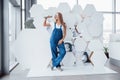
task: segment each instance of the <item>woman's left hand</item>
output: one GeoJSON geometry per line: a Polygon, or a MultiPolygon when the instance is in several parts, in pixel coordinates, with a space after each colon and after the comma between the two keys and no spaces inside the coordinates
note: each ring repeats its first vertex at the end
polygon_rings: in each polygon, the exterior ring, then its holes
{"type": "Polygon", "coordinates": [[[61,40],[63,39],[59,40],[58,45],[62,44],[63,40],[61,40]]]}

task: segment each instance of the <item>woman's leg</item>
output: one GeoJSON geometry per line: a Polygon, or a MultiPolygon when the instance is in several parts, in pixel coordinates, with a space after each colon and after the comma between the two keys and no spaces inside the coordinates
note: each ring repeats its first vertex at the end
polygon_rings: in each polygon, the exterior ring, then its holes
{"type": "Polygon", "coordinates": [[[52,63],[53,67],[55,67],[57,66],[53,64],[55,64],[55,61],[57,57],[57,48],[56,43],[55,45],[52,41],[50,44],[51,48],[52,58],[52,63]]]}
{"type": "Polygon", "coordinates": [[[57,67],[57,66],[60,67],[60,63],[63,59],[66,53],[65,47],[63,42],[62,44],[58,45],[59,50],[59,54],[57,58],[56,57],[54,65],[57,67]]]}

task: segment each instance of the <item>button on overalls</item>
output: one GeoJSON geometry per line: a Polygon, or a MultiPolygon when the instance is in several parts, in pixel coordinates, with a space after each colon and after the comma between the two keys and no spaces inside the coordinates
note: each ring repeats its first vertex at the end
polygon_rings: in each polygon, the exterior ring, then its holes
{"type": "Polygon", "coordinates": [[[63,36],[62,28],[62,24],[60,27],[61,28],[56,28],[56,22],[54,25],[54,29],[51,36],[50,41],[51,50],[52,54],[52,63],[53,67],[60,67],[60,63],[64,57],[66,53],[65,46],[64,45],[64,41],[62,44],[58,45],[59,40],[61,40],[63,36]],[[59,54],[58,56],[57,46],[59,50],[59,54]]]}

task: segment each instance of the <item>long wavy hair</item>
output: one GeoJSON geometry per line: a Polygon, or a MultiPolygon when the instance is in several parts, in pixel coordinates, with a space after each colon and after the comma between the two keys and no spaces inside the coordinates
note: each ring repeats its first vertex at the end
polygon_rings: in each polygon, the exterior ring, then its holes
{"type": "Polygon", "coordinates": [[[58,16],[61,23],[61,24],[64,23],[64,22],[63,18],[62,13],[58,12],[58,16]]]}

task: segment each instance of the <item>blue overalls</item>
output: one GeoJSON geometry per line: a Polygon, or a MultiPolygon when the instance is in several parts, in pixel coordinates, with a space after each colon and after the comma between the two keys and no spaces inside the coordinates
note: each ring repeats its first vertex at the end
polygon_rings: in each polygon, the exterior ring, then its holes
{"type": "Polygon", "coordinates": [[[60,67],[60,63],[64,57],[66,53],[65,46],[64,45],[64,41],[62,44],[58,45],[58,42],[61,38],[62,40],[63,34],[62,30],[62,26],[61,24],[60,28],[56,28],[56,22],[54,25],[54,29],[51,36],[50,41],[51,50],[52,54],[52,63],[53,67],[60,67]],[[58,46],[59,51],[59,55],[58,53],[57,48],[58,46]]]}

